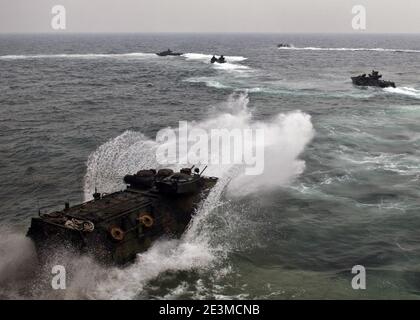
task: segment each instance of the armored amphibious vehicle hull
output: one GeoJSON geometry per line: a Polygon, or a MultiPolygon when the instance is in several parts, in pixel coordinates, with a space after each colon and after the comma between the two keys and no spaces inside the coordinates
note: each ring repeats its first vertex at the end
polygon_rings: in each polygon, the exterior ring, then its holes
{"type": "Polygon", "coordinates": [[[395,88],[396,86],[394,82],[390,81],[378,80],[365,78],[361,78],[360,76],[358,77],[353,77],[351,78],[354,85],[361,86],[371,86],[383,88],[391,87],[395,88]]]}
{"type": "Polygon", "coordinates": [[[206,197],[211,189],[217,183],[217,178],[185,173],[172,173],[170,169],[160,175],[153,170],[143,170],[135,175],[125,177],[125,182],[130,181],[129,185],[126,190],[106,195],[94,194],[94,200],[71,207],[66,206],[65,210],[42,214],[32,219],[27,235],[34,241],[39,257],[43,260],[55,249],[70,250],[83,254],[87,254],[106,264],[113,264],[122,265],[134,260],[137,254],[143,252],[149,248],[156,239],[163,237],[179,237],[185,231],[201,201],[206,197]],[[179,188],[175,187],[179,180],[179,188]]]}
{"type": "Polygon", "coordinates": [[[180,56],[184,53],[174,52],[173,52],[166,51],[157,53],[155,54],[161,57],[170,56],[180,56]]]}
{"type": "Polygon", "coordinates": [[[367,76],[365,74],[353,77],[351,77],[353,84],[357,86],[371,86],[383,88],[391,87],[396,88],[395,82],[389,81],[381,80],[382,76],[376,71],[372,71],[372,73],[367,76]]]}

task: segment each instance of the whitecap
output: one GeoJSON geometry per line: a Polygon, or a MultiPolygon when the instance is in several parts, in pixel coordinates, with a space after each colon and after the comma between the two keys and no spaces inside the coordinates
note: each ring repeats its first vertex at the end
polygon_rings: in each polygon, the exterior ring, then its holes
{"type": "Polygon", "coordinates": [[[384,88],[384,92],[385,91],[392,94],[396,94],[408,96],[413,98],[420,99],[420,90],[415,89],[410,87],[399,87],[395,88],[389,87],[388,88],[384,88]]]}
{"type": "Polygon", "coordinates": [[[110,54],[91,53],[79,54],[45,54],[23,55],[6,55],[0,56],[0,60],[15,60],[36,59],[110,59],[108,58],[115,59],[123,58],[142,59],[147,58],[158,57],[154,53],[150,53],[132,52],[134,53],[110,54]]]}
{"type": "Polygon", "coordinates": [[[300,50],[305,51],[303,50],[312,51],[366,51],[383,52],[404,53],[420,53],[420,50],[408,49],[398,49],[376,48],[346,48],[344,47],[340,48],[336,48],[314,47],[296,47],[293,46],[289,47],[281,47],[277,49],[284,50],[300,50]]]}

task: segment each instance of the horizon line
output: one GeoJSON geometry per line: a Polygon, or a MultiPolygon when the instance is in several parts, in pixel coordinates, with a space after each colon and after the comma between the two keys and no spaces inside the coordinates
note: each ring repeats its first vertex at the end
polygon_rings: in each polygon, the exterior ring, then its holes
{"type": "Polygon", "coordinates": [[[123,34],[188,34],[229,35],[241,34],[244,35],[248,34],[257,35],[305,35],[362,35],[420,35],[420,32],[367,32],[363,31],[343,32],[320,32],[322,31],[314,32],[309,31],[307,32],[298,32],[262,31],[250,32],[236,31],[220,32],[202,31],[198,32],[194,31],[115,31],[117,32],[109,31],[84,31],[80,32],[64,31],[51,31],[29,32],[24,31],[10,32],[4,32],[0,31],[0,35],[79,35],[88,34],[92,35],[109,34],[116,34],[114,35],[123,34]]]}

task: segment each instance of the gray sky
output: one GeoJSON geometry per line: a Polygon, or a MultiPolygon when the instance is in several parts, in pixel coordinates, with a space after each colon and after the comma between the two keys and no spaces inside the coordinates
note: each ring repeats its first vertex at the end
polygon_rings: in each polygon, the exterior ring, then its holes
{"type": "Polygon", "coordinates": [[[367,33],[420,33],[420,0],[254,0],[112,0],[0,0],[0,33],[29,32],[278,32],[282,33],[305,32],[354,32],[351,26],[353,5],[362,4],[367,8],[367,33]],[[51,27],[51,8],[57,4],[66,6],[66,31],[54,31],[51,27]]]}

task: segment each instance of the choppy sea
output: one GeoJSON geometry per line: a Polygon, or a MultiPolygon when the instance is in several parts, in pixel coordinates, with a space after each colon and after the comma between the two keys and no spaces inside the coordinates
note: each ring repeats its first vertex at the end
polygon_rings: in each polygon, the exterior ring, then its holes
{"type": "Polygon", "coordinates": [[[420,294],[420,35],[385,35],[135,34],[89,35],[0,35],[0,298],[155,299],[245,298],[249,299],[418,298],[420,294]],[[60,257],[74,272],[64,293],[48,290],[48,276],[35,270],[33,246],[24,236],[31,217],[37,214],[38,208],[60,204],[67,200],[74,204],[88,199],[96,186],[102,192],[120,191],[124,174],[155,166],[156,133],[161,129],[178,126],[179,121],[191,122],[193,127],[208,130],[215,128],[264,128],[266,133],[264,174],[246,178],[239,167],[210,165],[205,173],[221,179],[194,219],[189,229],[181,239],[159,241],[127,268],[105,268],[85,257],[60,257]],[[369,72],[378,69],[385,79],[396,81],[396,89],[358,88],[352,85],[350,76],[369,72]],[[351,268],[356,265],[365,266],[367,274],[366,290],[353,290],[351,268]],[[179,57],[160,58],[153,53],[168,49],[185,53],[179,57]],[[224,54],[228,62],[223,65],[210,65],[209,60],[213,54],[224,54]],[[290,43],[292,48],[277,48],[277,43],[290,43]]]}

